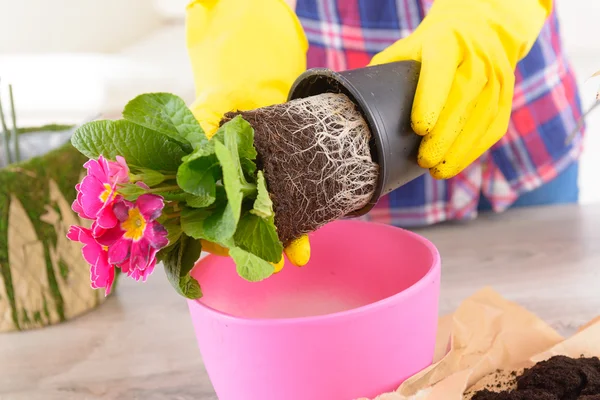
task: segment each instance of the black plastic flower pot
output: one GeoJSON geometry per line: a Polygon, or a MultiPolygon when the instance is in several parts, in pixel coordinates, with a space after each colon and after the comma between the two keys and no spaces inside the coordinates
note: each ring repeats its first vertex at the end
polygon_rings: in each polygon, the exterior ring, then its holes
{"type": "Polygon", "coordinates": [[[372,157],[380,168],[378,184],[371,200],[365,207],[352,213],[349,217],[361,216],[369,212],[381,197],[424,174],[427,170],[420,167],[417,162],[417,154],[421,139],[411,128],[411,113],[420,71],[420,63],[412,61],[402,61],[340,72],[336,72],[325,68],[317,68],[308,70],[298,77],[290,91],[287,101],[327,93],[342,93],[348,96],[358,107],[369,126],[372,135],[371,148],[372,157]]]}

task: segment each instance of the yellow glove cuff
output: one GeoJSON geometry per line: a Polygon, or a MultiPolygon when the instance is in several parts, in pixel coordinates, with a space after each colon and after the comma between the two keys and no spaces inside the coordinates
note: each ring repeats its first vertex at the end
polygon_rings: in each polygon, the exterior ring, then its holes
{"type": "Polygon", "coordinates": [[[292,83],[306,68],[306,55],[308,43],[300,23],[295,14],[283,0],[196,0],[188,3],[186,18],[187,47],[192,67],[197,98],[191,108],[209,137],[214,133],[223,114],[233,110],[246,110],[284,102],[292,83]]]}

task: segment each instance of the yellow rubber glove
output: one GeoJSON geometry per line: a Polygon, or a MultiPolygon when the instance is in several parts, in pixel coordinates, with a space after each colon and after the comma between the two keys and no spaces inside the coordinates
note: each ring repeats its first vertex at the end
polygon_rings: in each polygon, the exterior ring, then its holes
{"type": "Polygon", "coordinates": [[[248,110],[285,102],[293,81],[306,69],[306,55],[308,43],[300,23],[295,14],[283,0],[197,0],[189,3],[187,7],[186,24],[187,46],[195,82],[196,99],[190,108],[209,137],[213,135],[223,114],[235,110],[248,110]]]}
{"type": "Polygon", "coordinates": [[[430,174],[436,179],[447,179],[455,176],[495,144],[507,131],[511,112],[514,87],[514,72],[517,63],[529,52],[552,9],[552,0],[436,0],[427,16],[412,34],[400,40],[373,58],[372,65],[397,61],[414,60],[421,62],[421,71],[411,117],[413,130],[423,137],[418,154],[418,161],[421,167],[430,169],[430,174]]]}
{"type": "MultiPolygon", "coordinates": [[[[295,80],[306,68],[306,53],[308,49],[308,42],[298,19],[293,11],[284,0],[194,0],[187,5],[186,24],[187,46],[195,82],[196,99],[190,108],[209,137],[214,134],[224,113],[237,110],[248,110],[285,102],[290,88],[295,80]]],[[[311,254],[307,236],[302,242],[304,247],[302,251],[286,249],[287,258],[295,265],[305,265],[308,261],[305,254],[311,254]]],[[[226,249],[206,244],[206,249],[225,255],[226,249]]],[[[276,270],[282,269],[282,261],[275,265],[276,270]]]]}

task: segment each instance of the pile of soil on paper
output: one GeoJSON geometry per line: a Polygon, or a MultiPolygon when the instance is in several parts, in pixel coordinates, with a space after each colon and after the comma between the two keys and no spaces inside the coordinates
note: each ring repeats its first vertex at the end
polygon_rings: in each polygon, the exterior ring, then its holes
{"type": "Polygon", "coordinates": [[[258,154],[257,167],[263,171],[275,210],[275,222],[280,240],[286,245],[303,234],[310,233],[327,223],[344,217],[368,204],[374,194],[380,169],[371,156],[370,144],[371,134],[366,122],[355,104],[346,95],[327,93],[281,104],[248,111],[226,113],[221,125],[240,114],[255,130],[254,143],[258,154]]]}
{"type": "Polygon", "coordinates": [[[515,377],[516,389],[511,391],[494,392],[492,387],[475,393],[471,400],[600,400],[600,361],[597,357],[587,358],[573,358],[562,356],[556,356],[541,362],[526,370],[520,375],[515,377]]]}

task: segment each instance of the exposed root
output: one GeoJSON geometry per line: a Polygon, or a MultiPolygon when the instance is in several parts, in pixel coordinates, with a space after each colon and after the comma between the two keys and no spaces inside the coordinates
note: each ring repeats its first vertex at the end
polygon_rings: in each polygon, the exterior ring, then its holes
{"type": "Polygon", "coordinates": [[[378,165],[372,160],[369,146],[370,134],[368,126],[354,103],[344,94],[323,94],[291,102],[240,113],[227,113],[224,122],[239,114],[255,128],[255,145],[259,154],[259,166],[263,169],[275,209],[275,221],[280,239],[285,244],[305,233],[311,232],[327,223],[345,216],[363,207],[371,200],[378,178],[378,165]]]}

